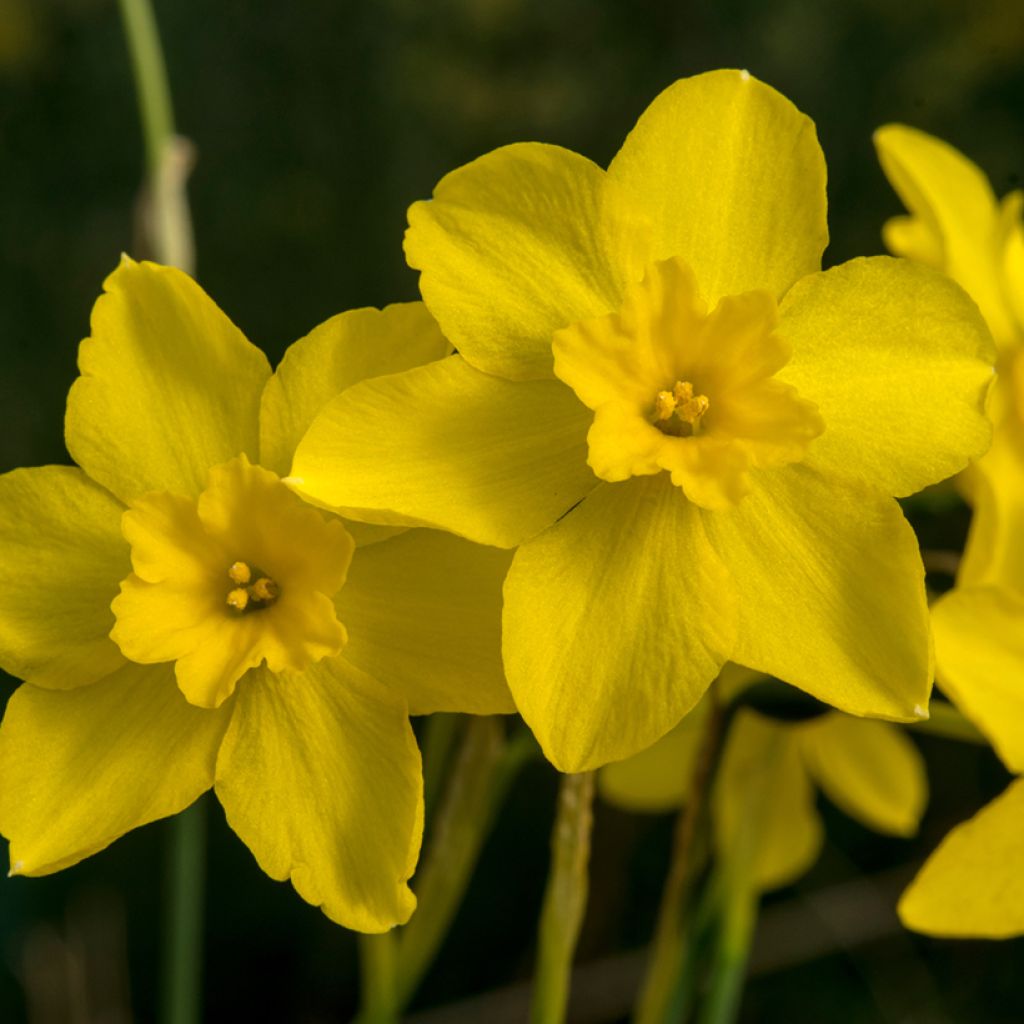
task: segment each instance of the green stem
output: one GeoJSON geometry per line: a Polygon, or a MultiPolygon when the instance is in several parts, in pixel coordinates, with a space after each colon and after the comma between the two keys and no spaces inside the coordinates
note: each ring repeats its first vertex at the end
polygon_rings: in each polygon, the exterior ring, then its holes
{"type": "Polygon", "coordinates": [[[726,884],[721,887],[724,905],[715,960],[710,977],[708,995],[701,1008],[697,1024],[734,1024],[739,1014],[751,945],[755,931],[758,913],[759,895],[749,875],[743,879],[727,872],[726,884]]]}
{"type": "Polygon", "coordinates": [[[397,966],[397,943],[394,931],[380,934],[358,936],[361,977],[361,1003],[358,1024],[396,1024],[399,1019],[399,1008],[397,1002],[396,974],[397,966]]]}
{"type": "Polygon", "coordinates": [[[170,821],[172,835],[167,883],[167,926],[164,934],[162,1024],[197,1024],[201,1019],[201,991],[206,824],[204,803],[201,799],[170,821]]]}
{"type": "Polygon", "coordinates": [[[457,739],[463,715],[436,712],[426,719],[422,748],[424,780],[424,793],[425,815],[428,825],[432,818],[448,769],[452,748],[457,739]]]}
{"type": "Polygon", "coordinates": [[[483,845],[511,783],[536,750],[532,737],[524,732],[510,741],[505,740],[504,724],[499,718],[471,716],[468,720],[463,740],[451,773],[448,786],[431,825],[430,843],[414,883],[418,901],[417,911],[398,937],[398,965],[396,983],[396,1006],[402,1010],[408,1005],[434,960],[461,903],[483,845]]]}
{"type": "Polygon", "coordinates": [[[552,858],[539,926],[538,966],[534,986],[531,1017],[532,1024],[560,1024],[565,1020],[568,1003],[572,962],[586,906],[588,893],[588,871],[594,788],[594,772],[562,776],[552,840],[552,858]]]}
{"type": "Polygon", "coordinates": [[[975,744],[988,745],[988,741],[979,730],[950,703],[939,700],[932,700],[929,708],[930,718],[909,725],[910,730],[954,740],[975,744]]]}
{"type": "Polygon", "coordinates": [[[131,60],[143,131],[147,170],[147,192],[146,227],[153,253],[159,262],[179,267],[189,273],[194,272],[195,257],[190,213],[184,186],[191,166],[191,148],[176,135],[169,84],[158,29],[149,0],[119,0],[123,24],[131,60]]]}
{"type": "Polygon", "coordinates": [[[716,704],[709,719],[693,771],[687,800],[677,819],[670,866],[663,890],[655,932],[652,942],[646,972],[634,1013],[634,1024],[661,1024],[682,1019],[691,994],[685,983],[692,975],[690,959],[690,916],[693,905],[693,887],[702,866],[702,858],[698,856],[697,839],[706,819],[710,785],[721,746],[725,714],[716,704]]]}

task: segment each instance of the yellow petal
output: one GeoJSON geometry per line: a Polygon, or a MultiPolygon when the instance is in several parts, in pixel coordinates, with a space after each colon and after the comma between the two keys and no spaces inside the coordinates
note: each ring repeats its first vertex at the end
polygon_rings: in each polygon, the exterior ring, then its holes
{"type": "Polygon", "coordinates": [[[1006,790],[971,819],[953,829],[934,852],[903,895],[898,906],[900,918],[906,927],[935,936],[975,938],[1007,938],[1024,933],[1024,834],[1024,779],[1017,779],[1006,790]]]}
{"type": "Polygon", "coordinates": [[[551,334],[577,320],[617,309],[625,283],[637,279],[648,257],[649,237],[645,219],[598,166],[581,156],[555,146],[528,143],[502,147],[447,175],[436,187],[432,201],[413,204],[404,246],[410,266],[421,271],[420,286],[424,301],[458,351],[476,368],[508,378],[531,379],[551,376],[551,334]]]}
{"type": "Polygon", "coordinates": [[[357,551],[345,585],[336,597],[337,614],[348,630],[345,658],[406,698],[412,715],[446,711],[486,714],[508,713],[515,710],[502,668],[500,635],[502,582],[511,560],[509,552],[478,545],[433,530],[415,530],[357,551]]]}
{"type": "Polygon", "coordinates": [[[208,468],[244,452],[255,459],[258,452],[258,415],[260,395],[271,370],[264,355],[247,340],[194,281],[176,269],[124,259],[104,283],[105,294],[94,305],[90,336],[79,349],[79,376],[69,393],[66,422],[66,441],[73,458],[92,477],[126,502],[157,489],[194,496],[205,487],[208,468]]]}
{"type": "Polygon", "coordinates": [[[260,415],[260,464],[284,477],[288,474],[296,447],[317,414],[332,397],[359,381],[400,371],[439,359],[451,352],[451,347],[422,303],[400,303],[379,310],[371,308],[352,310],[333,317],[290,346],[263,392],[260,415]]]}
{"type": "Polygon", "coordinates": [[[678,725],[649,748],[625,760],[606,765],[599,772],[597,781],[600,794],[608,802],[625,810],[658,813],[682,806],[688,797],[695,765],[707,722],[710,705],[707,700],[702,700],[682,720],[678,725]]]}
{"type": "Polygon", "coordinates": [[[809,869],[819,854],[823,840],[823,827],[814,803],[814,791],[789,727],[747,710],[740,710],[733,722],[714,787],[713,820],[716,843],[722,857],[735,856],[740,846],[752,850],[750,867],[758,889],[773,889],[790,883],[809,869]]]}
{"type": "Polygon", "coordinates": [[[812,775],[833,803],[871,829],[900,837],[916,834],[927,799],[927,777],[923,759],[912,740],[898,728],[887,723],[852,718],[838,714],[829,714],[793,727],[793,736],[812,775]]]}
{"type": "Polygon", "coordinates": [[[408,920],[416,900],[406,883],[415,868],[422,832],[422,779],[419,753],[403,704],[389,695],[383,686],[340,659],[332,659],[288,679],[257,671],[238,693],[235,710],[217,761],[216,790],[230,825],[254,854],[262,869],[275,880],[290,879],[300,896],[340,924],[364,932],[381,932],[408,920]]]}
{"type": "Polygon", "coordinates": [[[125,660],[108,635],[115,621],[109,607],[121,578],[129,572],[128,547],[120,533],[121,504],[76,468],[53,466],[19,470],[0,476],[0,540],[4,551],[0,560],[0,662],[8,672],[37,685],[64,689],[95,682],[117,669],[125,660]]]}
{"type": "Polygon", "coordinates": [[[924,716],[933,675],[923,571],[914,535],[895,501],[875,491],[821,475],[801,464],[758,474],[755,490],[730,511],[701,513],[711,543],[727,567],[739,596],[740,628],[733,660],[788,682],[851,714],[910,721],[924,716]]]}
{"type": "Polygon", "coordinates": [[[504,650],[507,677],[516,703],[550,760],[560,771],[586,771],[637,753],[665,734],[695,705],[732,651],[737,613],[733,583],[705,536],[698,511],[662,476],[599,486],[580,506],[517,552],[505,585],[504,650]]]}
{"type": "Polygon", "coordinates": [[[67,867],[98,851],[132,829],[184,809],[213,784],[216,753],[230,714],[230,706],[218,711],[199,710],[188,704],[176,687],[171,666],[145,667],[129,663],[107,678],[91,686],[60,694],[25,685],[18,689],[9,702],[0,733],[0,832],[11,840],[11,871],[17,874],[42,875],[67,867]]]}
{"type": "Polygon", "coordinates": [[[777,298],[799,277],[818,270],[827,240],[824,161],[812,122],[779,93],[742,71],[716,71],[676,82],[657,97],[640,118],[608,170],[648,215],[655,227],[653,259],[681,256],[695,271],[702,293],[712,306],[722,296],[765,288],[777,298]]]}
{"type": "Polygon", "coordinates": [[[997,272],[999,256],[999,211],[991,186],[979,168],[947,143],[918,130],[895,123],[878,129],[873,138],[884,173],[912,215],[893,219],[886,223],[883,234],[887,245],[894,254],[918,260],[947,273],[970,294],[980,308],[998,343],[1013,343],[1015,331],[997,272]]]}
{"type": "Polygon", "coordinates": [[[597,481],[586,464],[586,432],[590,415],[569,389],[555,380],[512,383],[477,371],[457,356],[400,374],[361,383],[334,399],[314,422],[297,450],[290,482],[304,495],[359,520],[436,526],[485,544],[511,547],[550,525],[590,491],[597,481]]]}
{"type": "Polygon", "coordinates": [[[928,268],[885,256],[852,261],[797,283],[782,302],[779,332],[792,345],[793,359],[777,375],[817,405],[827,428],[812,444],[806,462],[840,475],[867,482],[901,497],[956,473],[988,446],[992,431],[984,412],[985,395],[992,380],[993,349],[985,326],[972,302],[954,283],[928,268]]]}
{"type": "Polygon", "coordinates": [[[955,588],[942,597],[932,609],[935,639],[937,680],[943,691],[982,732],[1011,771],[1024,772],[1024,633],[1024,595],[995,587],[955,588]]]}

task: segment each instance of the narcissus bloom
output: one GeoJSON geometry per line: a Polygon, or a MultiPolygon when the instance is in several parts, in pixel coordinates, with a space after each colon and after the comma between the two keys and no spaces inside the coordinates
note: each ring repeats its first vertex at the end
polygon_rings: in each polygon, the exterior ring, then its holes
{"type": "MultiPolygon", "coordinates": [[[[860,720],[833,711],[801,721],[782,721],[743,707],[733,718],[712,794],[712,820],[716,846],[724,857],[738,846],[740,831],[754,826],[752,875],[754,887],[761,892],[792,883],[810,868],[820,853],[825,831],[814,798],[819,787],[841,809],[873,831],[905,837],[916,833],[927,798],[927,780],[923,760],[912,741],[897,727],[885,722],[860,720]]],[[[661,813],[684,805],[701,737],[711,710],[708,700],[703,700],[677,727],[646,751],[602,769],[598,776],[599,792],[607,801],[626,810],[661,813]]],[[[758,680],[749,673],[744,685],[758,680]]]]}
{"type": "MultiPolygon", "coordinates": [[[[887,223],[884,236],[891,249],[946,271],[972,294],[987,319],[999,349],[998,377],[989,406],[996,425],[991,449],[972,468],[965,488],[975,509],[967,545],[954,588],[933,605],[937,677],[944,691],[987,737],[1010,771],[1024,774],[1024,230],[1021,193],[1014,192],[998,204],[984,173],[945,142],[905,126],[886,126],[875,134],[882,166],[912,214],[887,223]]],[[[904,895],[900,905],[901,918],[910,928],[938,935],[1002,937],[1024,933],[1024,887],[1018,867],[1024,854],[1024,779],[1016,779],[999,798],[947,836],[904,895]]]]}
{"type": "Polygon", "coordinates": [[[0,665],[27,681],[10,700],[0,732],[0,831],[11,840],[11,873],[39,876],[76,863],[139,825],[179,811],[213,786],[231,824],[272,878],[290,879],[301,896],[341,924],[376,932],[408,919],[416,902],[406,883],[416,863],[422,828],[421,762],[407,715],[445,709],[487,713],[512,709],[499,662],[500,584],[509,556],[433,531],[396,531],[351,524],[305,503],[281,481],[298,440],[325,400],[357,381],[445,356],[450,348],[421,304],[353,311],[331,319],[291,347],[276,373],[192,279],[177,270],[124,259],[96,304],[67,406],[66,443],[78,466],[20,469],[0,477],[0,665]]]}
{"type": "Polygon", "coordinates": [[[592,768],[647,748],[692,708],[728,658],[785,680],[851,713],[901,720],[925,715],[932,670],[923,574],[913,534],[893,499],[954,473],[989,441],[981,404],[991,377],[991,341],[973,303],[944,276],[907,262],[875,257],[819,272],[826,231],[825,166],[812,123],[779,94],[742,72],[725,71],[679,81],[647,109],[606,172],[579,155],[550,145],[524,144],[501,148],[444,177],[431,200],[412,206],[405,248],[427,305],[460,354],[425,367],[358,385],[324,408],[296,453],[293,475],[303,492],[369,522],[438,525],[480,542],[518,548],[504,586],[503,651],[515,703],[556,766],[569,772],[592,768]],[[389,460],[375,454],[386,437],[389,460]]]}

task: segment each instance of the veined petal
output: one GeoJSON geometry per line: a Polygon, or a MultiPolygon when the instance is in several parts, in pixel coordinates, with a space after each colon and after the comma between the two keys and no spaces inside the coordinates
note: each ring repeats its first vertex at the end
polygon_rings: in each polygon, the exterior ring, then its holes
{"type": "Polygon", "coordinates": [[[606,765],[600,771],[597,778],[599,792],[606,801],[625,810],[658,813],[680,807],[686,802],[692,783],[693,772],[711,707],[707,700],[702,700],[668,733],[650,747],[627,759],[606,765]]]}
{"type": "Polygon", "coordinates": [[[912,215],[892,218],[884,226],[883,235],[887,246],[895,255],[908,257],[945,272],[961,285],[978,304],[998,343],[1011,344],[1016,332],[997,269],[1000,258],[1000,211],[988,179],[974,163],[943,141],[914,128],[891,123],[875,131],[874,142],[884,173],[912,215]]]}
{"type": "Polygon", "coordinates": [[[974,938],[1006,938],[1024,933],[1024,873],[1020,868],[1024,855],[1024,779],[1016,779],[1006,790],[971,819],[953,829],[945,838],[904,893],[897,907],[905,927],[936,936],[974,938]]]}
{"type": "Polygon", "coordinates": [[[216,753],[230,715],[230,706],[213,712],[192,707],[177,689],[171,665],[143,666],[129,663],[95,685],[57,694],[25,684],[11,697],[0,732],[0,770],[5,784],[0,789],[0,832],[11,840],[11,870],[13,874],[44,875],[71,865],[100,850],[130,830],[184,809],[213,784],[216,753]]]}
{"type": "Polygon", "coordinates": [[[319,411],[337,394],[358,382],[432,362],[449,354],[452,348],[422,302],[393,304],[381,310],[373,308],[356,309],[334,316],[291,345],[262,393],[260,417],[260,464],[284,477],[288,475],[297,445],[319,411]]]}
{"type": "Polygon", "coordinates": [[[942,596],[931,609],[935,640],[937,680],[943,691],[984,734],[1008,768],[1017,774],[1024,771],[1024,596],[999,587],[959,587],[942,596]]]}
{"type": "Polygon", "coordinates": [[[90,336],[79,349],[79,376],[69,393],[65,426],[68,449],[75,460],[89,475],[126,502],[157,489],[193,496],[205,487],[208,468],[243,453],[257,459],[259,398],[270,371],[269,363],[190,277],[173,268],[124,259],[104,283],[104,292],[93,308],[90,336]]]}
{"type": "Polygon", "coordinates": [[[655,231],[652,259],[682,256],[695,271],[704,296],[711,306],[722,296],[765,288],[778,299],[795,280],[820,268],[821,255],[827,243],[825,166],[813,123],[780,94],[742,71],[717,71],[678,81],[660,94],[644,112],[609,167],[609,174],[649,216],[655,231]]]}
{"type": "Polygon", "coordinates": [[[237,694],[235,711],[217,761],[216,791],[232,827],[254,854],[262,869],[275,880],[290,879],[300,896],[340,924],[363,932],[380,932],[407,921],[415,906],[415,898],[406,884],[414,869],[420,844],[423,822],[421,760],[403,703],[388,694],[385,688],[338,657],[285,679],[259,670],[237,694]]]}
{"type": "Polygon", "coordinates": [[[477,369],[516,380],[552,376],[551,336],[554,331],[577,320],[609,312],[619,306],[624,284],[638,279],[649,256],[649,228],[643,214],[596,164],[572,152],[555,146],[527,143],[502,147],[448,174],[437,186],[432,200],[411,206],[405,248],[409,265],[421,272],[420,286],[424,301],[458,351],[477,369]]]}
{"type": "Polygon", "coordinates": [[[125,660],[108,635],[115,621],[109,607],[121,578],[130,570],[129,550],[120,533],[121,504],[76,468],[53,466],[12,471],[0,477],[0,662],[11,674],[41,686],[62,689],[93,683],[121,666],[125,660]]]}
{"type": "Polygon", "coordinates": [[[882,256],[855,260],[798,282],[782,301],[780,333],[792,346],[793,358],[779,373],[779,379],[794,384],[802,396],[816,403],[825,422],[825,431],[811,446],[806,461],[830,473],[866,482],[901,497],[952,475],[985,450],[992,432],[984,411],[985,396],[991,382],[994,353],[987,329],[971,299],[951,281],[926,267],[882,256]]]}
{"type": "Polygon", "coordinates": [[[353,559],[346,584],[335,598],[339,619],[347,625],[349,636],[344,658],[405,697],[413,715],[444,711],[484,714],[511,713],[515,708],[502,669],[500,632],[502,583],[512,558],[508,552],[467,542],[459,538],[431,530],[415,530],[360,550],[353,559]]]}
{"type": "Polygon", "coordinates": [[[634,755],[664,735],[696,704],[733,649],[737,611],[735,589],[724,566],[705,536],[699,511],[663,476],[600,485],[581,505],[517,552],[505,584],[503,639],[506,672],[515,701],[551,762],[563,772],[583,771],[634,755]]]}
{"type": "Polygon", "coordinates": [[[739,596],[740,625],[734,660],[785,681],[851,714],[898,720],[924,718],[933,671],[923,573],[915,537],[895,501],[874,490],[823,475],[801,464],[759,473],[754,491],[730,511],[701,513],[710,542],[727,567],[739,596]]]}
{"type": "Polygon", "coordinates": [[[481,543],[510,548],[552,524],[598,483],[587,465],[586,433],[590,415],[569,389],[557,381],[510,382],[477,371],[457,355],[429,365],[354,386],[328,404],[299,445],[289,482],[301,493],[354,518],[375,522],[437,526],[481,543]]]}
{"type": "Polygon", "coordinates": [[[875,831],[900,836],[910,836],[917,832],[928,794],[927,776],[923,759],[912,740],[898,728],[884,722],[856,719],[839,714],[829,714],[793,727],[793,736],[811,773],[831,801],[848,814],[875,831]]]}
{"type": "Polygon", "coordinates": [[[740,710],[732,725],[714,788],[713,803],[715,839],[721,857],[727,860],[743,853],[750,860],[746,868],[754,874],[758,888],[766,890],[789,884],[809,869],[819,855],[823,840],[823,827],[814,802],[814,791],[788,725],[776,723],[748,710],[740,710]]]}

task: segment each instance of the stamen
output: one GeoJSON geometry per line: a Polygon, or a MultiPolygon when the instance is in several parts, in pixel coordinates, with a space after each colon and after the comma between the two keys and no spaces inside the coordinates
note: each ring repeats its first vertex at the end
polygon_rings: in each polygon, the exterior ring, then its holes
{"type": "Polygon", "coordinates": [[[659,391],[655,400],[655,416],[658,421],[664,421],[670,418],[674,412],[678,403],[672,392],[666,391],[659,391]]]}
{"type": "Polygon", "coordinates": [[[237,585],[229,591],[226,601],[228,606],[238,612],[250,612],[269,606],[279,597],[279,588],[276,582],[260,570],[241,560],[232,564],[227,573],[229,580],[237,585]]]}
{"type": "Polygon", "coordinates": [[[695,395],[693,384],[688,381],[677,381],[673,387],[672,391],[664,390],[657,393],[654,404],[654,417],[656,423],[664,423],[663,431],[673,434],[678,432],[679,426],[672,430],[672,424],[666,422],[674,417],[681,423],[689,424],[692,433],[697,433],[702,419],[710,407],[709,399],[704,395],[695,395]]]}
{"type": "Polygon", "coordinates": [[[228,575],[231,581],[241,586],[249,584],[252,578],[252,571],[247,563],[239,561],[233,564],[228,571],[228,575]]]}

